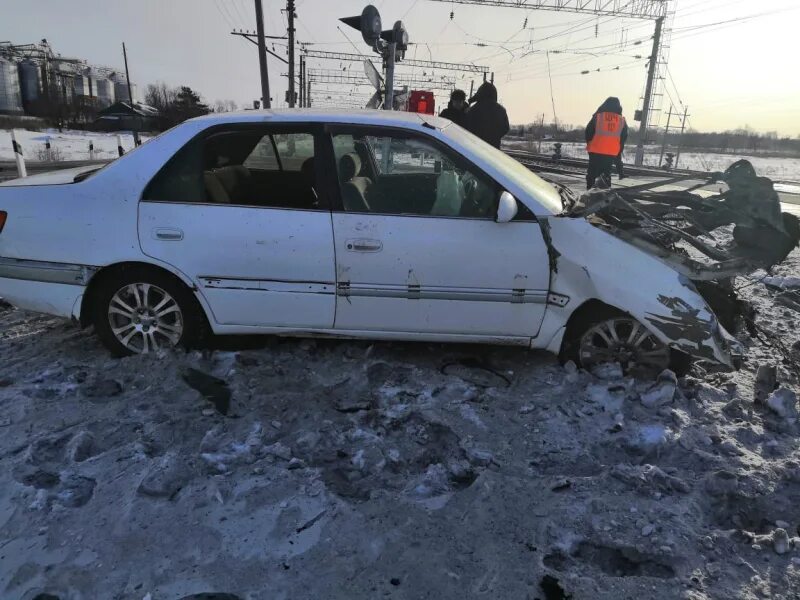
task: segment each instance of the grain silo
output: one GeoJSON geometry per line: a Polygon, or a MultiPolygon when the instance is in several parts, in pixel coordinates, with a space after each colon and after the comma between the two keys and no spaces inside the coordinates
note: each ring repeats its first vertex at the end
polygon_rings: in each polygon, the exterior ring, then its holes
{"type": "Polygon", "coordinates": [[[76,97],[90,97],[93,95],[92,90],[92,85],[90,77],[91,70],[87,68],[76,73],[75,78],[74,89],[76,97]]]}
{"type": "Polygon", "coordinates": [[[95,87],[95,94],[97,98],[98,105],[102,107],[111,105],[115,102],[114,85],[112,81],[106,77],[102,76],[98,76],[94,81],[95,87]]]}
{"type": "Polygon", "coordinates": [[[130,95],[129,92],[127,79],[122,75],[116,74],[113,76],[114,86],[114,93],[117,101],[129,101],[130,97],[132,96],[134,102],[137,101],[136,88],[135,84],[131,83],[130,90],[130,95]]]}
{"type": "Polygon", "coordinates": [[[5,114],[18,114],[23,112],[19,73],[16,64],[6,59],[0,58],[0,113],[5,114]]]}
{"type": "Polygon", "coordinates": [[[38,63],[30,59],[26,59],[18,64],[22,104],[27,108],[36,103],[41,97],[43,91],[40,68],[38,63]]]}

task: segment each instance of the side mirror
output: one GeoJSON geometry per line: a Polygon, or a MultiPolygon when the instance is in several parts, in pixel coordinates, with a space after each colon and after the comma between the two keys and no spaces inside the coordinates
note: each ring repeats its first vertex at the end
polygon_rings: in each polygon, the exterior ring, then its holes
{"type": "Polygon", "coordinates": [[[500,196],[495,221],[498,223],[506,223],[511,221],[517,215],[518,209],[517,201],[512,194],[507,191],[503,191],[500,196]]]}

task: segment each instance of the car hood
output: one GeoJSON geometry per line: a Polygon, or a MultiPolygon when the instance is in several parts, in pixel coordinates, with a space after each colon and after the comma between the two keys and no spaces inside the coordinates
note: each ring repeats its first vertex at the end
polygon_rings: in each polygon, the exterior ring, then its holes
{"type": "Polygon", "coordinates": [[[0,182],[0,186],[5,187],[40,185],[57,185],[74,183],[76,177],[83,175],[103,167],[103,163],[87,165],[77,167],[58,170],[33,175],[23,178],[18,178],[10,180],[4,182],[0,182]]]}

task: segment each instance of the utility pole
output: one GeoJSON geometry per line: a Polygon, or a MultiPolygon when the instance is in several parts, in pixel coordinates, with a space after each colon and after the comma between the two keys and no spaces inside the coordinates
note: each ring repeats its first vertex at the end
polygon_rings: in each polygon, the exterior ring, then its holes
{"type": "Polygon", "coordinates": [[[388,43],[388,49],[386,61],[386,70],[385,93],[384,110],[393,110],[394,88],[394,78],[396,51],[396,42],[393,41],[388,43]]]}
{"type": "Polygon", "coordinates": [[[660,16],[656,21],[652,52],[650,57],[650,61],[641,117],[641,124],[639,130],[639,139],[636,150],[635,161],[635,166],[640,166],[643,164],[644,152],[644,146],[647,135],[648,122],[657,67],[659,59],[662,29],[664,20],[664,16],[660,16]]]}
{"type": "Polygon", "coordinates": [[[305,58],[302,54],[300,57],[300,63],[299,67],[300,71],[300,80],[299,101],[300,107],[303,108],[305,107],[305,68],[306,70],[305,62],[305,58]]]}
{"type": "Polygon", "coordinates": [[[294,25],[295,11],[295,0],[287,0],[287,15],[288,27],[287,31],[288,39],[288,71],[289,75],[288,90],[288,104],[290,108],[295,108],[295,29],[294,25]]]}
{"type": "MultiPolygon", "coordinates": [[[[127,55],[125,43],[122,43],[123,51],[125,68],[127,85],[129,100],[132,110],[135,110],[132,95],[132,89],[129,72],[128,65],[127,55]]],[[[142,143],[139,137],[138,131],[134,128],[133,134],[135,146],[138,146],[142,143]]]]}
{"type": "Polygon", "coordinates": [[[306,106],[310,108],[312,106],[311,95],[311,78],[307,77],[306,86],[306,106]]]}
{"type": "Polygon", "coordinates": [[[261,0],[255,0],[255,6],[256,18],[260,72],[262,95],[262,107],[266,109],[271,108],[268,71],[266,48],[264,33],[264,28],[262,4],[261,0]]]}
{"type": "Polygon", "coordinates": [[[688,106],[686,106],[682,121],[681,127],[681,131],[679,137],[677,147],[677,151],[675,163],[675,169],[679,168],[678,167],[678,162],[680,157],[680,153],[681,149],[682,139],[684,132],[688,115],[688,106]]]}
{"type": "Polygon", "coordinates": [[[658,164],[659,169],[661,167],[669,133],[670,121],[673,107],[671,105],[669,110],[668,117],[661,149],[661,152],[658,164]]]}

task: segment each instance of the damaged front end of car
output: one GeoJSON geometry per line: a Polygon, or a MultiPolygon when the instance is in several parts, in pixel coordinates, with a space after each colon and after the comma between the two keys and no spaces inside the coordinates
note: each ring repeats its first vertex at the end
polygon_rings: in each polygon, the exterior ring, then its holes
{"type": "Polygon", "coordinates": [[[800,224],[796,216],[781,212],[780,200],[771,180],[757,176],[751,163],[739,160],[723,173],[718,173],[685,189],[675,189],[677,183],[699,179],[696,175],[662,180],[655,183],[612,190],[594,189],[566,204],[564,216],[584,219],[596,227],[655,257],[678,273],[681,285],[702,298],[710,311],[675,294],[656,293],[658,310],[648,310],[642,320],[670,341],[670,345],[696,357],[734,367],[740,359],[741,345],[728,333],[743,324],[751,334],[755,334],[754,309],[737,296],[733,278],[762,269],[767,271],[784,260],[800,241],[800,224]],[[715,193],[706,188],[712,183],[725,185],[715,193]]]}

